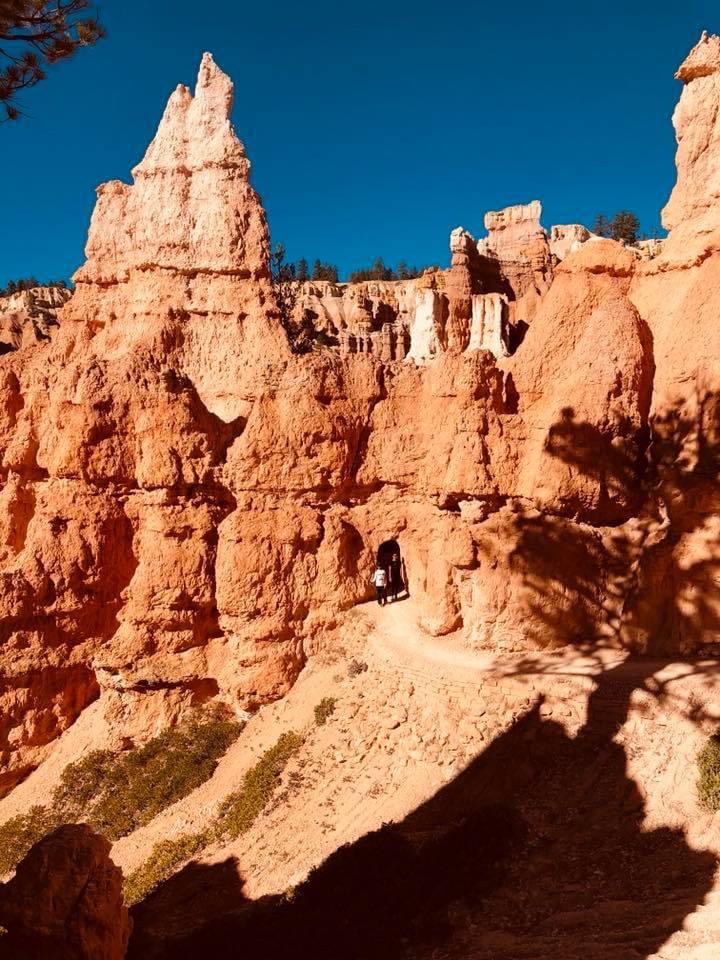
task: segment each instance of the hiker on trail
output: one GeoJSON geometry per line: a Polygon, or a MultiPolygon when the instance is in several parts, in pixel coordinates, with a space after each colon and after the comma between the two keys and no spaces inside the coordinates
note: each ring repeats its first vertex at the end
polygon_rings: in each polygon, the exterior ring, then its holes
{"type": "Polygon", "coordinates": [[[402,592],[404,586],[401,565],[400,555],[398,551],[394,551],[391,556],[389,566],[389,593],[392,601],[397,600],[398,594],[402,592]]]}
{"type": "Polygon", "coordinates": [[[378,604],[382,606],[387,602],[387,575],[386,571],[383,567],[379,566],[375,570],[370,582],[375,585],[378,604]]]}

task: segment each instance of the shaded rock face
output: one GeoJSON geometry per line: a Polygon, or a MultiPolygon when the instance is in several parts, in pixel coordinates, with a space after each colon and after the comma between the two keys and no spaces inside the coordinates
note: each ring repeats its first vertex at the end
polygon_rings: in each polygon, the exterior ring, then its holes
{"type": "MultiPolygon", "coordinates": [[[[0,357],[0,603],[3,682],[0,688],[0,752],[5,789],[43,759],[53,741],[100,692],[112,692],[118,716],[147,695],[162,697],[170,717],[213,695],[245,709],[283,695],[311,653],[342,636],[342,612],[370,595],[369,579],[378,543],[399,541],[424,628],[438,635],[461,629],[468,644],[496,649],[597,641],[644,650],[697,649],[720,628],[706,595],[715,581],[716,463],[720,457],[718,305],[720,258],[693,214],[670,231],[702,236],[706,257],[693,268],[659,255],[645,262],[617,242],[563,234],[573,248],[558,265],[534,204],[492,215],[480,250],[466,231],[454,232],[452,268],[401,284],[315,285],[314,299],[337,334],[364,330],[373,348],[348,355],[335,348],[293,356],[281,328],[269,276],[266,218],[248,179],[248,160],[229,123],[231,81],[205,56],[194,97],[183,87],[175,92],[133,184],[101,187],[77,287],[48,346],[0,357]],[[407,329],[403,361],[383,332],[385,322],[407,329]],[[509,350],[504,331],[523,318],[526,336],[509,350]]],[[[683,135],[705,142],[692,128],[709,120],[698,102],[683,135]]],[[[680,165],[679,184],[696,180],[689,157],[680,165]]],[[[690,80],[687,89],[718,76],[706,73],[690,80]]],[[[708,187],[707,211],[718,209],[708,187]]]]}
{"type": "Polygon", "coordinates": [[[125,956],[130,932],[130,922],[122,895],[122,872],[110,859],[110,842],[93,832],[85,825],[63,826],[36,844],[19,864],[12,879],[0,887],[0,924],[8,931],[0,937],[0,951],[4,956],[38,960],[120,960],[125,956]]]}

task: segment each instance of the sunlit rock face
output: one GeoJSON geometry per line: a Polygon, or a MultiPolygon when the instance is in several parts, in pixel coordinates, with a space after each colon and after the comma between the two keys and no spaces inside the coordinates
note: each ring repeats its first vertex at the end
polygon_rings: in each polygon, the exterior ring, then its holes
{"type": "Polygon", "coordinates": [[[48,340],[56,329],[59,311],[72,295],[72,291],[63,287],[51,286],[39,286],[0,297],[0,354],[26,347],[30,347],[48,340]]]}
{"type": "Polygon", "coordinates": [[[712,52],[720,40],[705,38],[683,93],[678,185],[670,202],[671,235],[662,251],[647,261],[614,241],[543,232],[536,203],[491,215],[481,249],[466,230],[452,232],[450,268],[392,284],[309,285],[306,292],[328,342],[306,355],[293,355],[281,325],[268,270],[268,235],[263,209],[248,180],[249,164],[229,122],[232,83],[206,55],[194,94],[178,87],[132,183],[101,187],[76,291],[49,343],[0,356],[0,604],[3,684],[0,690],[0,784],[8,789],[47,755],[57,737],[98,697],[111,729],[151,705],[166,722],[210,697],[247,709],[283,695],[313,653],[342,639],[344,610],[367,597],[376,547],[391,537],[400,543],[423,628],[439,636],[457,630],[468,644],[499,650],[601,641],[650,651],[696,649],[713,637],[716,503],[718,325],[720,256],[710,241],[717,204],[707,153],[718,153],[705,103],[720,93],[712,52]],[[681,238],[701,237],[705,255],[691,264],[680,256],[681,238]],[[708,147],[698,155],[686,148],[691,141],[708,147]],[[551,242],[570,246],[561,259],[551,242]]]}

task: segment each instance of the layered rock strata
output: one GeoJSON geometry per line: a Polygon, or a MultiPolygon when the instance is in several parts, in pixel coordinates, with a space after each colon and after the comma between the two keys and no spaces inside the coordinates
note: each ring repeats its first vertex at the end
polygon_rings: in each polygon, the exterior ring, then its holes
{"type": "Polygon", "coordinates": [[[340,320],[350,299],[371,349],[347,356],[332,348],[294,357],[281,328],[268,270],[268,234],[261,205],[248,180],[248,160],[228,121],[233,86],[208,57],[203,58],[195,94],[178,87],[132,184],[101,187],[77,290],[49,344],[1,357],[0,611],[3,627],[0,744],[4,787],[9,788],[48,753],[55,738],[102,692],[120,714],[151,696],[169,718],[212,696],[246,709],[284,694],[312,653],[341,636],[344,611],[370,594],[368,581],[378,543],[399,541],[423,627],[439,636],[460,629],[467,644],[494,648],[602,643],[653,652],[697,650],[715,639],[718,436],[716,291],[720,257],[712,219],[720,216],[709,153],[716,153],[707,103],[720,94],[718,41],[706,37],[688,59],[679,129],[678,182],[669,205],[670,235],[659,255],[646,262],[614,241],[591,239],[555,263],[535,204],[492,220],[481,251],[457,233],[452,270],[400,284],[322,292],[338,332],[356,332],[340,320]],[[378,309],[386,297],[409,334],[403,363],[391,341],[394,320],[378,309]],[[523,319],[528,333],[508,350],[503,330],[523,319]]]}

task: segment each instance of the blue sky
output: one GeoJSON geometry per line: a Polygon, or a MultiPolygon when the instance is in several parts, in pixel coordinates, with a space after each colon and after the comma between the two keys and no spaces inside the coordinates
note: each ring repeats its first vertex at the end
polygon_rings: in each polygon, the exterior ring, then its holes
{"type": "Polygon", "coordinates": [[[304,3],[191,2],[184,0],[98,0],[108,39],[49,71],[48,79],[22,98],[23,120],[0,125],[0,284],[17,276],[68,277],[80,265],[96,184],[114,178],[126,180],[152,136],[169,93],[178,82],[193,83],[201,53],[208,49],[235,81],[234,123],[253,163],[253,182],[265,201],[274,241],[283,240],[290,256],[336,262],[343,273],[383,256],[388,263],[447,263],[448,232],[457,225],[481,235],[484,211],[540,197],[544,204],[543,223],[592,222],[597,211],[636,210],[647,233],[651,233],[674,180],[674,141],[670,118],[681,87],[672,75],[703,29],[720,32],[720,8],[709,0],[583,3],[572,2],[444,3],[368,0],[357,7],[321,0],[304,3]]]}

